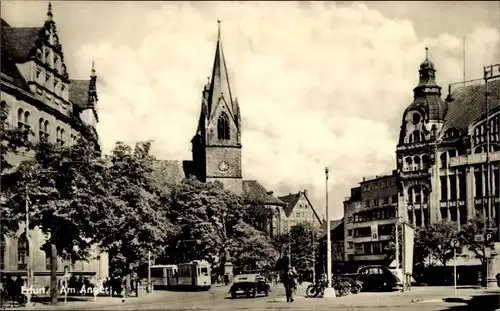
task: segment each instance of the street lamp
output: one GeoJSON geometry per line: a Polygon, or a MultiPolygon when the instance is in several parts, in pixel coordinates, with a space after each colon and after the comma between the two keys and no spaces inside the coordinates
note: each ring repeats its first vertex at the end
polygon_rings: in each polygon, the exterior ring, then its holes
{"type": "Polygon", "coordinates": [[[325,288],[323,298],[332,298],[336,297],[335,291],[332,287],[332,273],[331,250],[331,240],[330,223],[328,203],[328,185],[329,171],[328,167],[325,167],[325,183],[326,189],[325,187],[326,205],[327,237],[327,288],[325,288]]]}

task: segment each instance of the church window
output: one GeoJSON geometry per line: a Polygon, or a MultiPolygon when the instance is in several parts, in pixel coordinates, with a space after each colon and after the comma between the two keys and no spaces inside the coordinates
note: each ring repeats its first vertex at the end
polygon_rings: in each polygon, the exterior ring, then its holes
{"type": "Polygon", "coordinates": [[[221,140],[229,140],[230,138],[229,118],[228,118],[227,114],[223,112],[219,118],[217,123],[218,129],[217,134],[218,132],[218,139],[221,140]]]}
{"type": "Polygon", "coordinates": [[[19,237],[18,242],[18,270],[25,270],[27,267],[28,251],[29,253],[28,241],[26,237],[26,233],[24,233],[19,237]]]}
{"type": "Polygon", "coordinates": [[[421,114],[415,113],[412,116],[412,122],[413,124],[417,124],[419,123],[421,118],[420,115],[421,114]]]}

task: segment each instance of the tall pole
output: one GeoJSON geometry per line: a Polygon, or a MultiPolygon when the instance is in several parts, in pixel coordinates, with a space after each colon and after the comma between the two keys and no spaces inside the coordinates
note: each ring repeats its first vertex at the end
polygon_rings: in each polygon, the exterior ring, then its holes
{"type": "Polygon", "coordinates": [[[148,285],[147,283],[148,289],[148,293],[151,293],[152,286],[151,285],[151,251],[148,251],[148,285]]]}
{"type": "MultiPolygon", "coordinates": [[[[314,226],[312,226],[312,261],[312,279],[313,285],[315,282],[315,241],[314,230],[314,226]]],[[[313,218],[313,222],[314,224],[314,220],[313,218]]]]}
{"type": "Polygon", "coordinates": [[[456,255],[456,249],[455,245],[453,249],[454,267],[454,298],[457,298],[457,272],[456,255]]]}
{"type": "MultiPolygon", "coordinates": [[[[288,229],[288,256],[289,261],[288,263],[290,268],[292,263],[291,260],[291,234],[290,227],[291,229],[290,222],[290,218],[289,218],[287,223],[288,229]]],[[[291,213],[290,216],[291,218],[291,213]]]]}
{"type": "MultiPolygon", "coordinates": [[[[25,222],[26,227],[26,231],[27,253],[27,266],[26,268],[27,276],[26,289],[30,289],[31,280],[31,260],[30,251],[31,249],[29,241],[29,202],[28,189],[28,185],[26,185],[25,188],[25,204],[26,224],[25,222]]],[[[32,290],[27,290],[26,294],[27,294],[28,305],[30,305],[31,295],[31,291],[32,290]]]]}
{"type": "Polygon", "coordinates": [[[331,290],[332,284],[332,272],[331,251],[331,233],[329,213],[328,198],[328,187],[329,171],[328,167],[325,167],[325,182],[326,187],[325,189],[326,201],[326,205],[327,237],[327,288],[331,290]]]}

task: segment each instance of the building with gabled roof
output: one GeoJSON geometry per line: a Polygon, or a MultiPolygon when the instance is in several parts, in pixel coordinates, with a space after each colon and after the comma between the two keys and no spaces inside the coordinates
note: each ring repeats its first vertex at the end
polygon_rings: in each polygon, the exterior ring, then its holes
{"type": "Polygon", "coordinates": [[[272,234],[277,234],[285,232],[292,226],[302,222],[305,222],[310,224],[319,229],[323,221],[311,203],[307,195],[307,190],[295,192],[284,196],[279,196],[278,199],[285,204],[285,205],[277,209],[273,220],[274,224],[273,227],[275,230],[272,234]]]}
{"type": "MultiPolygon", "coordinates": [[[[44,140],[66,146],[73,144],[80,135],[92,135],[94,139],[98,139],[95,127],[98,121],[97,110],[97,78],[93,63],[89,79],[73,80],[68,74],[63,51],[53,16],[51,4],[49,2],[46,21],[39,27],[14,27],[1,18],[1,107],[6,125],[31,130],[29,139],[34,142],[44,140]]],[[[50,256],[40,249],[46,239],[37,227],[26,236],[24,223],[15,237],[0,236],[1,247],[0,252],[1,275],[25,276],[30,267],[34,287],[42,287],[49,284],[50,272],[50,256]]],[[[59,259],[58,270],[62,275],[66,264],[75,274],[105,278],[108,274],[108,255],[95,249],[93,258],[87,261],[73,263],[59,259]]],[[[21,150],[19,154],[6,154],[9,163],[15,166],[33,155],[32,151],[21,150]]]]}

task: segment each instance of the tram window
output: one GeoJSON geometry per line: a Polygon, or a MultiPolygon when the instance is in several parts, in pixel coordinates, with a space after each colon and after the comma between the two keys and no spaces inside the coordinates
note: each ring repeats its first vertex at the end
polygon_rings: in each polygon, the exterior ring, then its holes
{"type": "Polygon", "coordinates": [[[159,277],[163,277],[163,270],[161,269],[151,269],[151,276],[154,277],[158,278],[159,277]]]}
{"type": "Polygon", "coordinates": [[[208,275],[208,268],[201,268],[201,274],[206,275],[208,275]]]}

